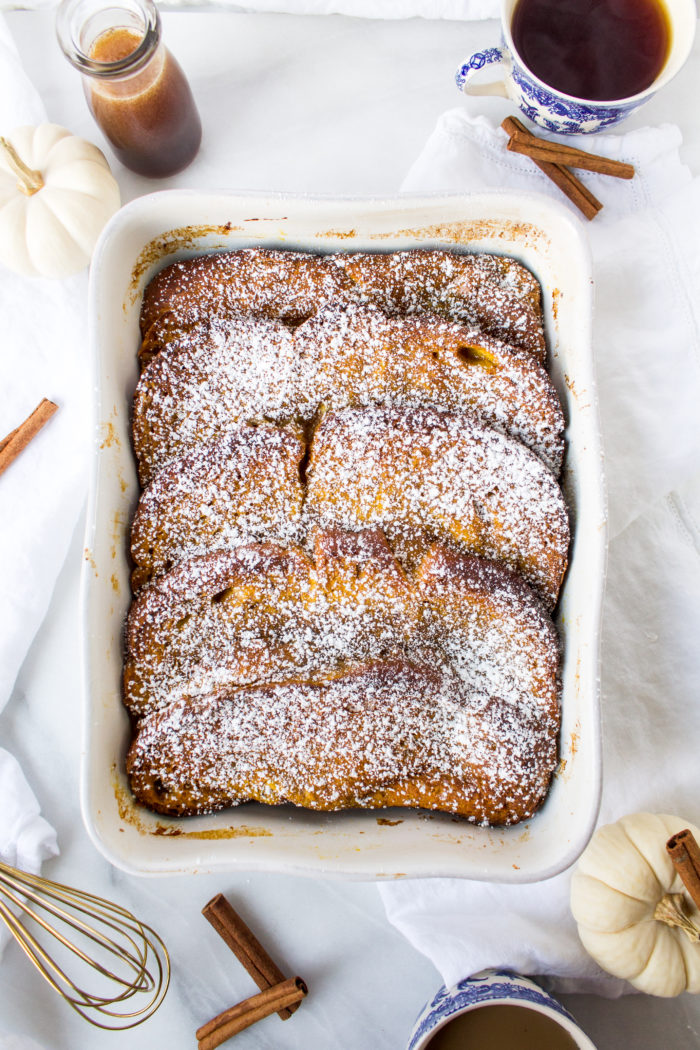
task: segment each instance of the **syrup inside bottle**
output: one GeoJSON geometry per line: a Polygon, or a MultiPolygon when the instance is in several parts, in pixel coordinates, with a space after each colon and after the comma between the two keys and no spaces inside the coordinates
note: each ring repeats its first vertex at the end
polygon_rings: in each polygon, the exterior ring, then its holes
{"type": "MultiPolygon", "coordinates": [[[[142,67],[115,77],[90,79],[85,86],[92,113],[119,158],[128,168],[142,175],[160,177],[174,174],[185,168],[197,153],[201,139],[201,122],[188,82],[178,63],[163,45],[159,44],[153,54],[142,67]]],[[[138,32],[128,27],[114,27],[100,34],[92,44],[88,55],[94,62],[107,63],[122,61],[135,53],[142,39],[138,32]]]]}

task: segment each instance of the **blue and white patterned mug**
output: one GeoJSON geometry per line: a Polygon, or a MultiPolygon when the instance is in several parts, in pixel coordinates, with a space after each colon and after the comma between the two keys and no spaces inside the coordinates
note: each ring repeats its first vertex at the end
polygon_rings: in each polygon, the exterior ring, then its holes
{"type": "Polygon", "coordinates": [[[457,86],[469,95],[499,95],[510,99],[534,122],[550,131],[567,134],[592,133],[619,122],[629,115],[672,79],[685,62],[692,48],[697,21],[696,0],[663,0],[671,31],[669,55],[660,73],[648,88],[631,97],[614,101],[601,102],[575,98],[545,84],[529,70],[515,48],[511,33],[511,24],[517,0],[502,0],[501,9],[502,38],[500,47],[492,47],[473,54],[461,65],[456,75],[457,86]],[[489,64],[499,64],[502,68],[502,79],[486,84],[473,82],[476,75],[489,64]]]}
{"type": "Polygon", "coordinates": [[[466,1013],[487,1006],[501,1005],[514,1006],[534,1011],[556,1023],[573,1041],[578,1050],[596,1050],[594,1045],[578,1026],[569,1012],[556,1000],[531,980],[508,972],[496,970],[486,970],[465,979],[449,989],[443,986],[429,1003],[424,1007],[413,1028],[407,1050],[427,1050],[430,1040],[453,1019],[466,1013]]]}

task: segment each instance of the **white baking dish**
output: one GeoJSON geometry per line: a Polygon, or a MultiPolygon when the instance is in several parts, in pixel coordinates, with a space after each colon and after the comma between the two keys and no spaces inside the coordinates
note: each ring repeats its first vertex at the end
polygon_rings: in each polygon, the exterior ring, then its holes
{"type": "Polygon", "coordinates": [[[567,209],[537,195],[489,195],[353,201],[167,191],[138,199],[121,210],[108,225],[96,250],[91,275],[90,307],[95,396],[94,452],[83,584],[85,740],[82,786],[82,812],[93,841],[113,864],[135,873],[174,873],[236,869],[258,869],[370,879],[415,876],[455,876],[509,882],[535,881],[553,875],[573,862],[588,841],[597,813],[601,778],[598,693],[598,646],[605,557],[605,507],[590,336],[592,290],[589,255],[582,227],[567,209]],[[561,763],[544,807],[533,819],[509,829],[478,828],[450,816],[404,810],[317,814],[295,809],[248,804],[206,817],[170,820],[139,808],[131,799],[123,769],[130,724],[121,703],[122,631],[129,600],[128,529],[138,492],[129,436],[129,403],[137,377],[138,317],[142,290],[153,274],[167,262],[203,251],[261,245],[324,251],[403,249],[420,245],[508,254],[524,262],[538,277],[543,287],[552,374],[570,420],[564,483],[574,525],[572,557],[557,615],[565,647],[561,763]]]}

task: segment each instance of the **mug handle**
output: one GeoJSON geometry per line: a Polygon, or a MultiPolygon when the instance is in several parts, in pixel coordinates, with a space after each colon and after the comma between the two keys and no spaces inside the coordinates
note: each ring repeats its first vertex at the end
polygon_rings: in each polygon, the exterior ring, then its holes
{"type": "Polygon", "coordinates": [[[456,73],[456,84],[459,89],[469,95],[493,95],[509,98],[504,80],[496,81],[485,84],[471,84],[472,79],[487,65],[498,63],[510,68],[510,52],[505,48],[494,47],[472,54],[462,65],[456,73]]]}

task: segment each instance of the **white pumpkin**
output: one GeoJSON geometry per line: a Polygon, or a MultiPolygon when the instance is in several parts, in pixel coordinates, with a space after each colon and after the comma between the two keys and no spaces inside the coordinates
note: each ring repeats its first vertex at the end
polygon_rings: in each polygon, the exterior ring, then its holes
{"type": "Polygon", "coordinates": [[[81,270],[89,263],[95,243],[104,225],[120,205],[119,188],[101,151],[94,145],[53,124],[45,124],[35,127],[21,127],[0,140],[0,262],[16,272],[33,276],[64,277],[81,270]]]}
{"type": "Polygon", "coordinates": [[[643,992],[659,996],[674,996],[686,991],[700,993],[700,913],[688,894],[666,850],[666,843],[671,836],[687,827],[700,842],[700,830],[677,817],[637,812],[598,829],[581,857],[572,879],[571,906],[584,947],[600,966],[608,972],[629,982],[643,992]]]}

